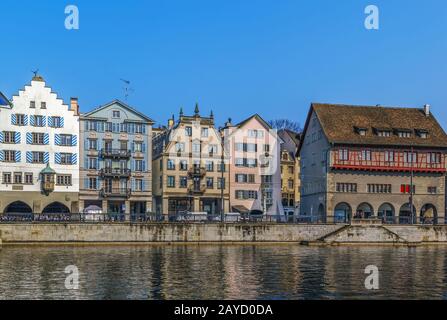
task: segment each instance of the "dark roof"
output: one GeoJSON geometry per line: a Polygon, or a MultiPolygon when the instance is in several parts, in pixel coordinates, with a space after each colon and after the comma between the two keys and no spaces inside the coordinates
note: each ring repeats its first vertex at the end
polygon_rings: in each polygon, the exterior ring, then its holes
{"type": "Polygon", "coordinates": [[[0,92],[0,106],[10,106],[11,104],[11,103],[7,98],[5,95],[0,92]]]}
{"type": "Polygon", "coordinates": [[[436,147],[443,148],[447,148],[447,135],[431,113],[427,117],[423,108],[409,108],[393,107],[371,106],[359,106],[336,104],[329,104],[313,103],[310,109],[304,130],[306,131],[309,124],[311,113],[315,111],[323,129],[325,135],[330,143],[339,144],[349,144],[370,145],[393,146],[436,147]],[[377,128],[383,129],[389,129],[394,132],[388,137],[377,136],[377,128]],[[409,130],[413,131],[410,138],[403,138],[394,133],[400,130],[409,130]],[[428,132],[428,138],[422,138],[417,135],[417,131],[428,132]],[[360,135],[355,128],[367,128],[366,135],[360,135]]]}

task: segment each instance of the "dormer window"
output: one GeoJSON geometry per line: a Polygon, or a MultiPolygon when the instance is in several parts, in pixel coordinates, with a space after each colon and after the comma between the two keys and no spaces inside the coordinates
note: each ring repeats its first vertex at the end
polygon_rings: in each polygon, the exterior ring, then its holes
{"type": "Polygon", "coordinates": [[[392,133],[392,130],[387,128],[376,128],[374,129],[377,136],[382,137],[391,137],[392,133]]]}
{"type": "Polygon", "coordinates": [[[428,137],[428,131],[424,129],[416,129],[416,133],[418,136],[419,137],[423,139],[427,139],[428,137]]]}
{"type": "Polygon", "coordinates": [[[120,118],[120,111],[118,110],[114,110],[112,114],[113,118],[120,118]]]}
{"type": "Polygon", "coordinates": [[[363,127],[354,127],[355,132],[361,136],[366,136],[368,129],[363,127]]]}
{"type": "Polygon", "coordinates": [[[396,129],[396,133],[398,137],[403,138],[411,138],[412,132],[410,129],[396,129]]]}

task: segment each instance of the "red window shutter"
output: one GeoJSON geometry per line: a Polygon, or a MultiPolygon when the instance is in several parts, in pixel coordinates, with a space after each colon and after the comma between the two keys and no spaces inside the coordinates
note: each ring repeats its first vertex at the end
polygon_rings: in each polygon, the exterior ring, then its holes
{"type": "Polygon", "coordinates": [[[410,193],[410,185],[407,185],[406,188],[406,192],[409,193],[410,193]]]}
{"type": "Polygon", "coordinates": [[[405,193],[405,185],[401,185],[401,193],[405,193]]]}

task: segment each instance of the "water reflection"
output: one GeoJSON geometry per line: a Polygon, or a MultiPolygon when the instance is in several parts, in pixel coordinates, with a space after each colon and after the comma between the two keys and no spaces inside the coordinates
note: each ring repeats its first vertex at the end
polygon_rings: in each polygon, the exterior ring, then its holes
{"type": "Polygon", "coordinates": [[[3,247],[0,251],[0,299],[349,299],[380,299],[412,299],[446,299],[446,255],[444,247],[399,248],[389,247],[341,247],[327,248],[290,245],[264,246],[226,246],[159,245],[155,246],[121,246],[3,247]],[[364,288],[365,268],[369,265],[376,265],[380,271],[380,291],[369,291],[364,288]],[[69,265],[76,265],[80,272],[80,289],[72,291],[65,289],[65,268],[69,265]]]}

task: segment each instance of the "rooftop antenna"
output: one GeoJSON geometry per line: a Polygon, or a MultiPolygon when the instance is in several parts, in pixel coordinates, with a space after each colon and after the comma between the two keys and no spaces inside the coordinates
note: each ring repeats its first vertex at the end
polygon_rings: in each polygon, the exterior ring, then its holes
{"type": "Polygon", "coordinates": [[[125,84],[124,88],[122,89],[124,89],[125,97],[125,101],[127,101],[130,94],[130,93],[134,92],[134,89],[130,87],[130,82],[131,81],[127,80],[121,78],[120,80],[125,84]]]}

